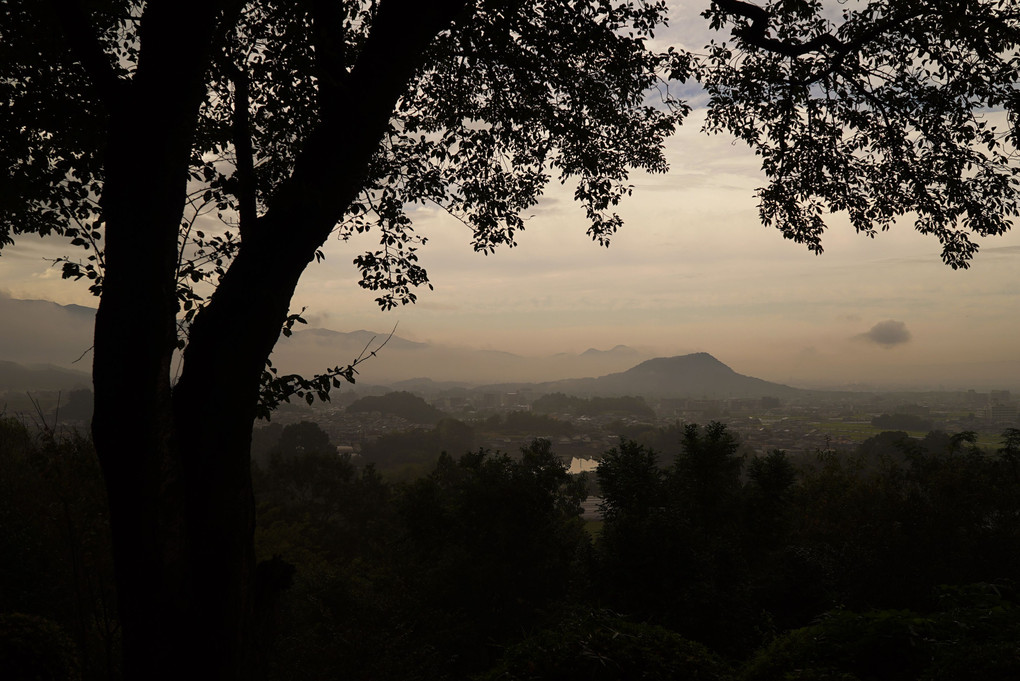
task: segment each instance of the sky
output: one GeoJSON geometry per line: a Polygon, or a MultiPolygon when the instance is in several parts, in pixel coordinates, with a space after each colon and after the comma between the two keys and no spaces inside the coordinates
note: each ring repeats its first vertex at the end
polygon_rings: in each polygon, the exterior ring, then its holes
{"type": "MultiPolygon", "coordinates": [[[[436,210],[418,209],[413,216],[416,230],[430,239],[419,255],[436,290],[419,290],[417,304],[382,313],[369,293],[358,288],[354,256],[375,245],[371,237],[326,243],[324,263],[310,265],[293,301],[312,325],[343,331],[363,329],[387,332],[396,324],[403,338],[465,348],[481,348],[537,356],[624,344],[659,357],[707,351],[740,373],[793,385],[832,386],[1020,388],[1020,231],[984,240],[970,270],[952,270],[941,262],[938,240],[916,234],[908,221],[873,239],[856,234],[841,216],[832,217],[820,257],[759,224],[754,190],[765,182],[753,153],[730,138],[700,133],[703,110],[697,109],[667,145],[668,174],[631,176],[634,193],[619,209],[626,223],[607,250],[588,239],[583,209],[572,201],[570,187],[551,186],[518,237],[519,246],[486,256],[472,252],[467,228],[436,210]]],[[[95,306],[85,284],[64,281],[46,259],[59,254],[61,245],[27,236],[0,255],[0,290],[10,296],[95,306]]],[[[685,10],[677,10],[673,28],[660,39],[696,48],[708,41],[703,19],[684,20],[685,10]]]]}

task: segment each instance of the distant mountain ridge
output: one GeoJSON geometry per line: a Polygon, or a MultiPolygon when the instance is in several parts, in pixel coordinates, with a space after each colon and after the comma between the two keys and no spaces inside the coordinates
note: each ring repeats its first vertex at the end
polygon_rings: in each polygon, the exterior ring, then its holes
{"type": "Polygon", "coordinates": [[[625,371],[606,375],[598,378],[572,379],[539,384],[534,387],[547,392],[562,392],[570,394],[586,394],[603,396],[636,395],[651,397],[759,398],[767,396],[786,397],[804,392],[796,388],[740,374],[708,353],[702,352],[685,355],[649,359],[625,371]]]}
{"type": "Polygon", "coordinates": [[[589,348],[580,354],[582,357],[603,356],[613,355],[616,356],[625,356],[636,357],[641,355],[638,351],[625,345],[617,345],[609,350],[601,350],[594,348],[589,348]]]}
{"type": "MultiPolygon", "coordinates": [[[[782,394],[795,388],[744,376],[744,382],[702,358],[686,369],[668,365],[672,357],[651,357],[651,353],[621,344],[606,350],[589,348],[580,353],[564,352],[542,356],[527,356],[493,350],[481,350],[406,339],[396,335],[375,355],[358,366],[358,386],[393,386],[408,381],[404,388],[432,392],[479,385],[556,383],[579,394],[616,394],[636,391],[641,384],[664,395],[678,395],[677,385],[686,385],[681,394],[703,395],[782,394]],[[642,360],[653,361],[654,373],[640,380],[642,360]],[[705,371],[705,380],[698,378],[705,371]]],[[[833,365],[831,374],[821,363],[809,372],[789,367],[789,358],[776,358],[776,365],[756,370],[784,378],[811,391],[916,391],[1013,389],[1020,392],[1020,360],[982,360],[941,363],[917,363],[907,360],[870,370],[865,364],[848,376],[846,368],[833,365]]],[[[96,309],[79,305],[62,305],[46,300],[14,298],[0,289],[0,360],[11,361],[26,367],[49,366],[86,373],[90,365],[96,309]]],[[[345,366],[365,351],[377,350],[390,333],[365,330],[346,332],[298,326],[291,338],[281,338],[271,358],[280,372],[313,375],[335,365],[345,366]]],[[[31,384],[63,384],[32,378],[31,384]]],[[[23,380],[10,378],[7,385],[24,385],[23,380]]],[[[708,353],[678,356],[695,357],[708,353]]]]}
{"type": "Polygon", "coordinates": [[[51,301],[16,299],[0,292],[0,359],[16,362],[26,366],[39,365],[54,365],[69,369],[87,368],[91,363],[91,357],[87,354],[93,343],[95,309],[77,305],[60,305],[51,301]],[[78,364],[74,362],[84,356],[84,360],[78,364]]]}
{"type": "Polygon", "coordinates": [[[91,387],[91,377],[88,373],[66,369],[52,365],[35,365],[29,366],[14,362],[0,360],[0,392],[9,391],[52,390],[66,390],[91,387]]]}
{"type": "MultiPolygon", "coordinates": [[[[507,352],[448,347],[365,330],[341,332],[323,328],[300,328],[289,338],[282,338],[273,355],[273,364],[286,373],[316,374],[331,366],[344,365],[361,356],[369,355],[358,367],[359,385],[389,385],[427,392],[488,384],[527,385],[530,389],[580,395],[618,396],[628,394],[652,397],[752,397],[793,395],[799,390],[737,373],[708,353],[652,358],[623,344],[604,351],[591,347],[579,354],[563,352],[546,357],[527,357],[507,352]],[[565,378],[591,375],[599,378],[565,378]]],[[[13,360],[19,364],[5,363],[0,374],[0,390],[67,389],[91,383],[86,372],[73,371],[83,364],[72,364],[91,346],[95,309],[36,300],[22,300],[0,295],[0,318],[9,322],[0,326],[0,359],[13,360]]]]}
{"type": "Polygon", "coordinates": [[[357,344],[374,349],[386,341],[386,347],[391,347],[409,350],[419,350],[427,348],[427,344],[408,340],[394,335],[387,341],[389,335],[365,330],[360,330],[349,332],[340,332],[329,329],[316,327],[298,331],[297,334],[312,336],[327,342],[332,342],[345,345],[352,343],[357,344]]]}
{"type": "MultiPolygon", "coordinates": [[[[400,385],[404,387],[420,386],[422,381],[429,380],[437,384],[480,385],[497,382],[533,382],[580,376],[598,376],[632,366],[649,355],[624,345],[618,345],[608,350],[589,349],[579,354],[563,353],[547,356],[525,356],[503,351],[452,347],[428,342],[411,341],[395,335],[387,340],[390,334],[367,331],[340,332],[321,328],[301,328],[288,338],[282,338],[275,348],[272,358],[274,364],[284,373],[315,374],[330,366],[343,365],[378,349],[377,356],[370,356],[358,366],[358,383],[400,385]]],[[[438,386],[426,386],[430,390],[438,386]]]]}
{"type": "MultiPolygon", "coordinates": [[[[299,326],[290,337],[281,338],[272,355],[273,364],[283,373],[315,374],[337,365],[344,366],[361,356],[364,360],[358,367],[358,383],[378,385],[429,379],[437,383],[482,384],[498,381],[537,381],[580,376],[595,376],[622,370],[649,356],[635,349],[620,345],[608,350],[589,349],[582,354],[566,353],[539,357],[518,355],[510,352],[453,347],[430,342],[412,341],[390,333],[361,330],[346,332],[323,328],[299,326]]],[[[71,370],[84,368],[92,362],[88,352],[93,342],[95,309],[77,305],[60,305],[47,300],[16,299],[0,290],[0,359],[27,365],[49,364],[71,370]],[[84,355],[86,361],[74,363],[84,355]]]]}

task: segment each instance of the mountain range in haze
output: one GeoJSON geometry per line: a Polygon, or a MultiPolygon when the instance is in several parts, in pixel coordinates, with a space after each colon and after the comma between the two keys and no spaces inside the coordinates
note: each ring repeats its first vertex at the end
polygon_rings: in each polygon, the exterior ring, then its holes
{"type": "MultiPolygon", "coordinates": [[[[651,396],[780,396],[796,389],[741,375],[707,353],[653,359],[623,344],[606,350],[591,348],[579,354],[562,353],[544,357],[526,357],[506,352],[445,347],[367,331],[344,333],[321,328],[297,329],[290,338],[282,338],[272,359],[281,372],[313,374],[335,364],[345,365],[359,357],[368,358],[358,366],[359,383],[423,390],[455,385],[503,384],[507,386],[529,385],[532,390],[592,395],[641,394],[651,396]]],[[[89,347],[95,311],[84,307],[0,297],[0,313],[19,319],[19,324],[5,326],[0,335],[0,390],[53,389],[87,386],[89,359],[73,363],[89,347]]]]}
{"type": "MultiPolygon", "coordinates": [[[[480,386],[479,389],[506,392],[525,389],[537,393],[563,393],[588,397],[603,396],[641,395],[646,397],[753,398],[768,396],[789,397],[807,391],[738,374],[708,353],[696,353],[688,355],[647,360],[625,371],[594,378],[572,379],[544,383],[518,382],[480,386]]],[[[28,366],[0,360],[0,391],[55,390],[88,387],[90,377],[84,373],[47,365],[28,366]]],[[[427,394],[455,387],[467,387],[462,383],[433,381],[429,379],[415,379],[391,384],[391,388],[427,394]]]]}
{"type": "Polygon", "coordinates": [[[622,344],[608,350],[589,349],[579,354],[563,353],[547,356],[529,357],[501,351],[467,349],[410,341],[394,335],[387,341],[387,335],[365,331],[341,332],[318,328],[298,330],[278,343],[272,358],[281,371],[310,374],[338,364],[344,365],[385,343],[376,356],[371,356],[358,367],[360,381],[388,384],[415,378],[427,378],[438,381],[474,384],[504,382],[537,382],[555,379],[602,375],[628,369],[649,356],[622,344]]]}
{"type": "MultiPolygon", "coordinates": [[[[501,351],[458,348],[408,340],[396,335],[366,331],[340,332],[328,329],[298,327],[290,338],[281,337],[272,357],[273,364],[283,373],[316,374],[336,365],[345,366],[359,357],[367,358],[357,367],[359,383],[387,385],[419,378],[458,383],[535,382],[587,376],[599,376],[628,369],[651,356],[624,345],[605,350],[591,348],[579,354],[565,353],[539,357],[529,357],[501,351]]],[[[0,360],[26,365],[46,365],[51,369],[62,369],[88,373],[91,367],[91,349],[95,309],[76,305],[59,305],[49,301],[16,299],[0,294],[0,360]]]]}
{"type": "Polygon", "coordinates": [[[88,373],[71,370],[49,364],[36,364],[28,365],[15,362],[0,360],[0,392],[13,391],[21,392],[36,390],[54,390],[58,391],[82,388],[91,388],[91,377],[88,373]]]}
{"type": "MultiPolygon", "coordinates": [[[[345,366],[362,356],[366,360],[358,365],[358,384],[398,386],[402,389],[436,389],[438,384],[476,385],[542,383],[543,389],[595,394],[634,393],[634,386],[646,384],[646,395],[666,394],[677,381],[669,377],[671,368],[685,357],[658,357],[622,344],[606,350],[590,348],[580,353],[563,353],[534,357],[493,350],[462,348],[409,340],[396,335],[363,331],[341,332],[323,328],[298,327],[290,338],[281,338],[271,359],[280,372],[313,375],[334,366],[345,366]],[[649,373],[644,382],[636,378],[643,372],[649,373]]],[[[76,305],[60,305],[49,301],[15,299],[0,292],[0,361],[80,372],[66,387],[72,387],[91,370],[91,350],[95,309],[76,305]]],[[[894,365],[886,370],[881,383],[835,381],[823,373],[809,380],[788,378],[783,382],[817,390],[848,390],[861,391],[935,389],[1020,389],[1020,361],[988,362],[961,357],[959,362],[943,366],[894,365]]],[[[718,366],[691,366],[691,385],[707,385],[693,376],[709,371],[715,384],[714,394],[733,394],[739,375],[714,358],[718,366]]],[[[740,392],[757,395],[782,395],[779,384],[763,382],[756,387],[744,382],[740,392]]],[[[0,390],[23,390],[24,376],[6,381],[13,387],[0,390]]],[[[50,378],[63,381],[51,372],[50,378]]]]}
{"type": "Polygon", "coordinates": [[[91,367],[90,349],[93,343],[93,332],[96,309],[77,305],[64,305],[42,300],[24,300],[9,297],[0,292],[0,360],[14,361],[24,365],[48,364],[64,368],[88,372],[91,367]]]}

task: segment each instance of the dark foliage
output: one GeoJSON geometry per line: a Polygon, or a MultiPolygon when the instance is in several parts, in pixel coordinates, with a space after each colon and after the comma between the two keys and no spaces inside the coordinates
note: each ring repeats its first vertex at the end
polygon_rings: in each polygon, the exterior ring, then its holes
{"type": "Polygon", "coordinates": [[[825,614],[815,624],[788,632],[771,643],[749,662],[740,678],[748,681],[770,681],[777,678],[894,681],[957,681],[1004,680],[1016,677],[1020,670],[1020,608],[1014,586],[979,583],[957,587],[943,587],[933,594],[932,602],[921,612],[906,610],[876,610],[860,612],[839,609],[825,614]]]}
{"type": "Polygon", "coordinates": [[[655,625],[635,623],[607,611],[583,611],[567,615],[553,626],[542,629],[505,651],[497,667],[480,677],[480,681],[614,681],[618,679],[642,679],[648,681],[673,681],[689,679],[703,681],[727,681],[732,677],[728,665],[702,645],[685,639],[674,632],[655,625]]]}
{"type": "MultiPolygon", "coordinates": [[[[25,613],[25,617],[4,619],[2,638],[23,636],[33,651],[29,656],[52,673],[57,669],[72,669],[86,679],[115,676],[119,669],[120,628],[116,614],[106,498],[91,442],[81,434],[31,430],[12,418],[0,417],[0,555],[6,556],[0,563],[0,613],[25,613]]],[[[10,657],[12,667],[0,666],[3,675],[18,667],[10,657]]],[[[21,654],[5,647],[5,655],[21,654]]],[[[0,646],[16,644],[6,639],[0,646]]]]}
{"type": "Polygon", "coordinates": [[[707,644],[714,649],[734,653],[750,645],[751,612],[748,595],[749,567],[742,546],[743,501],[740,480],[741,462],[736,441],[720,423],[714,423],[702,429],[694,425],[684,427],[680,450],[668,470],[659,468],[656,454],[630,441],[605,455],[597,473],[604,500],[605,523],[601,537],[597,580],[599,597],[611,608],[666,625],[687,637],[707,644]]]}
{"type": "Polygon", "coordinates": [[[41,617],[17,614],[0,614],[0,666],[6,678],[27,681],[76,681],[81,678],[75,647],[70,639],[58,625],[41,617]]]}
{"type": "Polygon", "coordinates": [[[445,413],[430,405],[421,398],[408,392],[392,392],[382,396],[368,396],[355,401],[346,408],[347,413],[356,413],[377,412],[400,417],[413,424],[435,424],[446,417],[445,413]]]}
{"type": "Polygon", "coordinates": [[[443,452],[459,452],[471,450],[476,446],[477,434],[471,426],[455,419],[445,418],[438,422],[433,430],[414,429],[389,433],[361,444],[361,458],[391,479],[409,480],[420,477],[428,472],[443,452]]]}
{"type": "MultiPolygon", "coordinates": [[[[1020,665],[1020,609],[1013,580],[1020,555],[1020,487],[1013,475],[1015,434],[1008,430],[995,453],[975,448],[971,434],[932,433],[921,441],[893,434],[874,439],[852,456],[821,455],[797,469],[781,451],[743,461],[736,440],[719,424],[683,427],[672,464],[662,468],[655,452],[628,440],[606,454],[598,473],[606,515],[594,543],[579,515],[586,482],[568,475],[547,442],[537,441],[515,456],[478,450],[456,457],[442,455],[419,480],[396,484],[334,452],[319,427],[299,424],[282,428],[267,466],[254,469],[258,510],[255,625],[259,678],[461,679],[477,674],[486,679],[619,678],[965,680],[997,681],[1015,678],[1020,665]]],[[[119,628],[112,601],[105,504],[87,439],[38,436],[8,418],[0,424],[0,549],[17,558],[0,565],[0,617],[3,653],[70,670],[85,680],[117,678],[119,628]]]]}
{"type": "Polygon", "coordinates": [[[705,14],[715,27],[732,29],[733,42],[713,42],[699,74],[710,94],[708,129],[729,132],[744,141],[759,155],[769,183],[759,190],[761,221],[819,253],[827,212],[845,212],[857,232],[872,237],[908,215],[918,231],[940,240],[943,260],[953,268],[966,267],[978,248],[977,237],[1004,233],[1018,213],[1016,133],[1012,123],[996,126],[985,113],[1004,110],[1012,119],[1020,107],[1015,88],[1018,59],[1015,48],[1020,38],[1015,3],[982,1],[905,3],[894,0],[875,0],[841,8],[838,17],[820,0],[767,2],[763,7],[739,0],[716,0],[705,14]]]}
{"type": "Polygon", "coordinates": [[[535,441],[517,458],[481,450],[454,459],[443,454],[432,474],[408,487],[398,505],[407,530],[402,545],[410,560],[408,578],[428,615],[419,625],[432,631],[431,646],[461,659],[467,670],[483,668],[494,660],[494,642],[520,631],[535,619],[536,613],[576,591],[579,565],[587,539],[580,517],[580,502],[587,492],[581,482],[570,477],[546,441],[535,441]]]}

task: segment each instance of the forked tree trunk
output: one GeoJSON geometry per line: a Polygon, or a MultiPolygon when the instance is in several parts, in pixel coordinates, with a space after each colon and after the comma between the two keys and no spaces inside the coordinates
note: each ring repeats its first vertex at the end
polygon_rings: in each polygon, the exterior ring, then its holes
{"type": "MultiPolygon", "coordinates": [[[[210,329],[212,351],[189,367],[188,379],[171,390],[170,365],[175,339],[176,298],[173,271],[166,275],[166,256],[174,260],[178,217],[166,218],[149,209],[144,198],[123,200],[123,208],[134,216],[119,235],[113,198],[109,200],[108,277],[96,323],[94,378],[96,397],[93,433],[105,477],[110,505],[119,607],[124,637],[125,671],[128,679],[248,678],[254,563],[253,546],[254,511],[249,464],[249,450],[261,365],[270,350],[229,322],[210,329]],[[118,263],[115,256],[121,238],[153,257],[118,263]],[[169,249],[163,241],[170,229],[175,238],[169,249]],[[250,358],[243,372],[237,357],[250,358]],[[217,361],[224,351],[233,354],[227,361],[217,361]]],[[[266,316],[266,310],[247,309],[240,313],[266,316]]]]}
{"type": "Polygon", "coordinates": [[[250,439],[258,401],[260,376],[286,317],[298,278],[360,189],[395,104],[424,55],[427,44],[463,7],[463,0],[430,3],[396,0],[382,3],[372,33],[346,83],[351,99],[326,110],[318,130],[298,158],[292,178],[277,188],[267,212],[243,238],[242,246],[208,305],[194,320],[179,382],[171,388],[171,364],[176,337],[176,269],[178,231],[185,201],[191,146],[217,10],[215,0],[148,3],[140,26],[141,56],[135,77],[122,99],[109,102],[112,113],[102,204],[106,229],[106,273],[95,331],[93,433],[108,492],[126,676],[127,680],[251,679],[254,509],[250,471],[250,439]]]}
{"type": "MultiPolygon", "coordinates": [[[[105,228],[105,281],[96,320],[93,370],[95,402],[92,430],[108,493],[120,620],[123,634],[124,670],[126,679],[243,678],[250,590],[252,507],[248,473],[231,477],[198,469],[190,462],[219,460],[218,441],[206,440],[199,431],[180,428],[193,420],[187,410],[175,411],[170,379],[176,336],[176,279],[177,239],[186,194],[193,135],[199,105],[205,95],[204,77],[218,12],[215,0],[186,0],[175,3],[149,3],[140,26],[141,56],[134,78],[108,94],[109,127],[102,205],[105,228]],[[222,545],[217,538],[230,536],[234,540],[222,545]]],[[[248,440],[234,435],[231,450],[238,459],[248,440]]]]}

